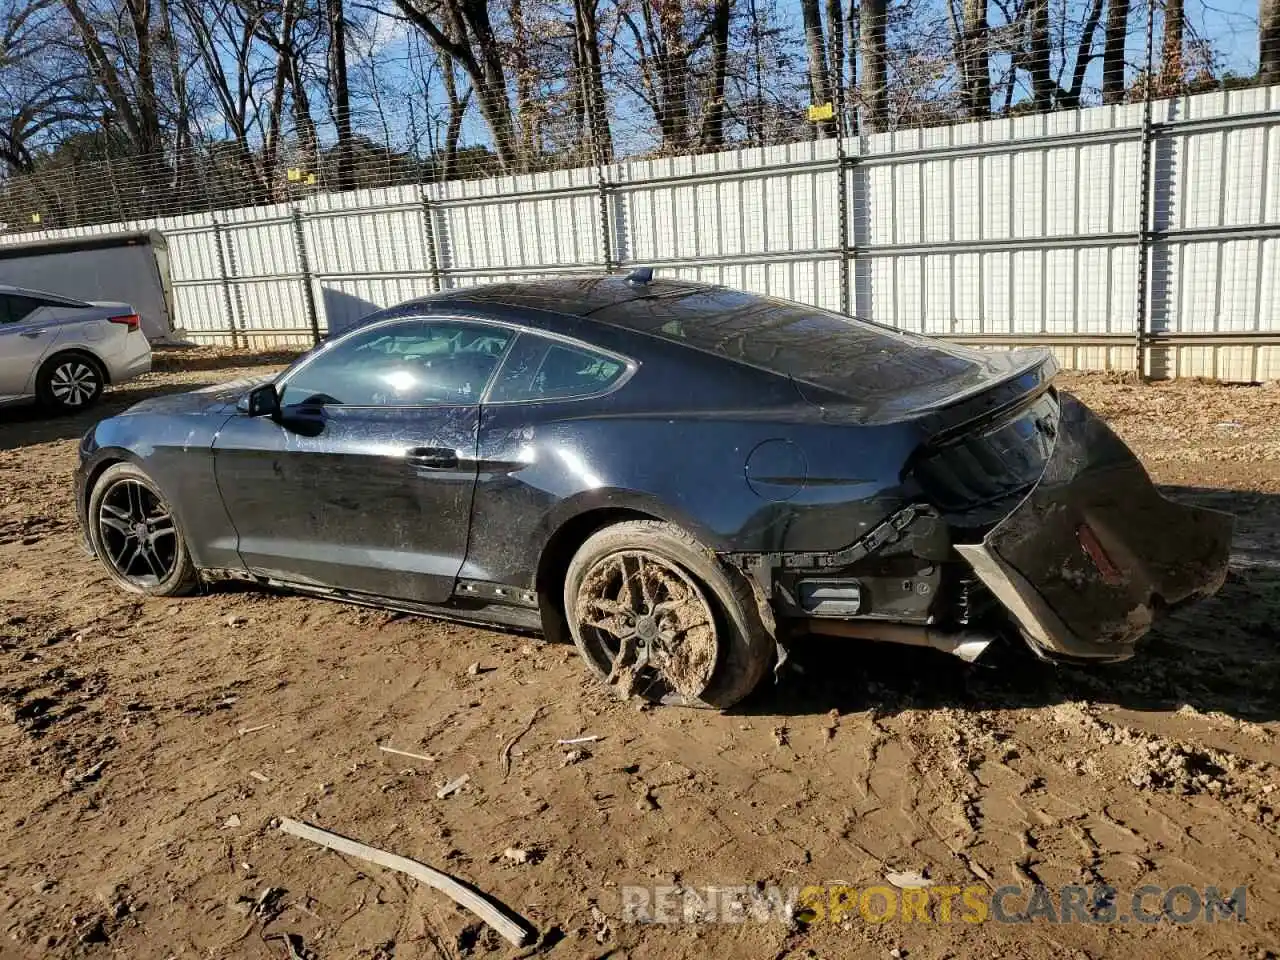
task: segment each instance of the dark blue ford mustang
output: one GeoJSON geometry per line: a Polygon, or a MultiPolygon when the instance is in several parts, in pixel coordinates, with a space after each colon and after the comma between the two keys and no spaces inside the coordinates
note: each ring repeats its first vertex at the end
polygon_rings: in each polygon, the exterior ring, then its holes
{"type": "Polygon", "coordinates": [[[453,290],[378,313],[321,343],[277,377],[149,400],[98,424],[82,440],[75,498],[89,545],[122,588],[153,595],[187,594],[204,581],[235,577],[355,602],[571,636],[593,671],[620,690],[662,701],[727,708],[752,690],[792,634],[807,632],[929,645],[972,659],[1000,634],[1020,635],[1043,658],[1123,660],[1164,607],[1216,591],[1225,575],[1230,519],[1163,499],[1131,453],[1087,408],[1050,384],[1057,367],[1047,353],[974,352],[808,307],[717,287],[655,279],[640,271],[627,278],[566,279],[453,290]]]}

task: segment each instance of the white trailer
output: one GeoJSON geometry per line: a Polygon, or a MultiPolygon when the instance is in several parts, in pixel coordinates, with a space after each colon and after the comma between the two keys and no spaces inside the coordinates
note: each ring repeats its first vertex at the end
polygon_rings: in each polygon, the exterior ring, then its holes
{"type": "Polygon", "coordinates": [[[70,239],[48,240],[14,244],[0,244],[0,283],[48,292],[84,301],[122,301],[134,305],[141,319],[141,327],[150,341],[173,340],[167,246],[161,233],[151,232],[107,234],[70,239]]]}

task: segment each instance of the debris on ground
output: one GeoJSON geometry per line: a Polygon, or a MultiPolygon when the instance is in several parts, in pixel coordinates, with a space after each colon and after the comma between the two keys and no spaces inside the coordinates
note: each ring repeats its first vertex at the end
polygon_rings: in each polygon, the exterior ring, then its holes
{"type": "Polygon", "coordinates": [[[590,757],[590,752],[580,748],[575,748],[564,753],[561,765],[563,767],[571,766],[584,760],[590,757]]]}
{"type": "Polygon", "coordinates": [[[378,745],[378,750],[386,753],[429,762],[435,762],[435,757],[428,755],[411,752],[383,745],[378,745]]]}
{"type": "Polygon", "coordinates": [[[280,818],[280,829],[287,834],[319,844],[337,852],[365,860],[412,877],[448,896],[458,904],[474,913],[516,947],[524,946],[536,939],[536,932],[521,918],[497,906],[481,893],[449,875],[423,864],[289,818],[280,818]]]}
{"type": "Polygon", "coordinates": [[[499,763],[504,780],[508,775],[510,771],[512,750],[520,739],[530,731],[544,709],[540,706],[536,706],[531,712],[528,719],[519,731],[504,744],[499,756],[499,763]]]}
{"type": "Polygon", "coordinates": [[[934,885],[933,881],[927,878],[921,873],[913,871],[891,872],[885,874],[886,881],[899,889],[911,889],[926,888],[934,885]]]}
{"type": "Polygon", "coordinates": [[[470,775],[465,773],[450,781],[439,788],[436,793],[437,799],[445,799],[462,788],[470,779],[470,775]]]}

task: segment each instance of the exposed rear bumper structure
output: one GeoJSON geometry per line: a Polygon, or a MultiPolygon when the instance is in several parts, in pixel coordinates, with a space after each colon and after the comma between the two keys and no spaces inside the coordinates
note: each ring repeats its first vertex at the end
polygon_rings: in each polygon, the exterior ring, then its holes
{"type": "Polygon", "coordinates": [[[1041,478],[1030,494],[978,544],[957,544],[955,548],[1014,619],[1033,651],[1048,659],[1095,661],[1126,659],[1163,609],[1216,592],[1225,580],[1232,529],[1231,516],[1215,511],[1173,503],[1156,490],[1139,461],[1097,416],[1075,398],[1062,393],[1054,448],[1041,478]]]}

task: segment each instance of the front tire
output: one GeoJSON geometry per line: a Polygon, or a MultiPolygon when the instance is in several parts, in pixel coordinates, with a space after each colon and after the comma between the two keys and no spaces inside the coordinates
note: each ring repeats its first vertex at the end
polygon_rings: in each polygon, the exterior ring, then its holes
{"type": "Polygon", "coordinates": [[[724,565],[713,552],[676,526],[657,521],[628,521],[600,529],[582,544],[568,567],[564,588],[564,610],[574,642],[592,672],[625,696],[636,695],[657,703],[726,710],[754,690],[772,662],[775,644],[751,586],[743,574],[724,565]]]}
{"type": "Polygon", "coordinates": [[[177,596],[191,594],[197,585],[198,577],[176,517],[149,475],[133,463],[117,463],[104,471],[93,487],[87,510],[88,531],[92,547],[113,581],[125,591],[152,596],[177,596]]]}
{"type": "Polygon", "coordinates": [[[36,391],[40,404],[49,409],[67,412],[83,409],[93,404],[100,398],[106,383],[105,371],[100,362],[87,354],[79,352],[67,352],[53,356],[42,365],[37,375],[36,391]]]}

